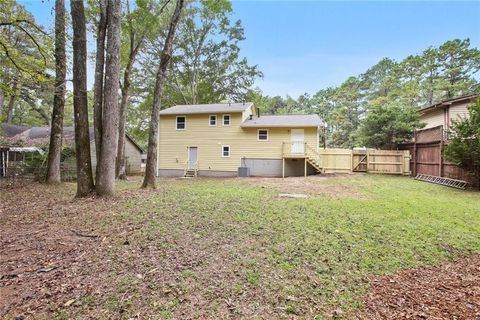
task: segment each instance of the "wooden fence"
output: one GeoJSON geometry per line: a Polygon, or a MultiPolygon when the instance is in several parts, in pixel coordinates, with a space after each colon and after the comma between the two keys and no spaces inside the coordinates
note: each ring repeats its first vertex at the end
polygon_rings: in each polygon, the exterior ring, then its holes
{"type": "Polygon", "coordinates": [[[466,181],[474,185],[478,183],[478,181],[464,170],[445,160],[443,156],[443,147],[448,141],[448,133],[443,129],[443,125],[431,128],[416,131],[414,135],[414,139],[410,142],[399,145],[399,149],[406,150],[411,154],[411,158],[410,165],[412,169],[412,175],[422,174],[449,178],[466,181]]]}
{"type": "Polygon", "coordinates": [[[410,175],[410,155],[409,151],[403,150],[375,150],[371,149],[363,150],[337,149],[319,149],[321,164],[326,173],[340,173],[361,172],[387,174],[410,175]]]}

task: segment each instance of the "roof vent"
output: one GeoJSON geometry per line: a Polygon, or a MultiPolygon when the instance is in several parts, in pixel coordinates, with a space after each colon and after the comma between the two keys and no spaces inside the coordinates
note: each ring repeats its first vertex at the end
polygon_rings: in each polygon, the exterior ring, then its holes
{"type": "Polygon", "coordinates": [[[259,119],[260,115],[260,108],[257,108],[257,116],[259,119]]]}
{"type": "Polygon", "coordinates": [[[252,120],[253,119],[253,115],[251,113],[249,116],[249,120],[252,120]]]}

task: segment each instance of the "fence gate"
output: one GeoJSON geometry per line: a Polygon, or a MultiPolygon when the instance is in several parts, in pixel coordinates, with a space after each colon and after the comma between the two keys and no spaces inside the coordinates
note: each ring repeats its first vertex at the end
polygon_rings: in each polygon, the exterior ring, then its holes
{"type": "Polygon", "coordinates": [[[368,162],[368,156],[366,150],[354,150],[352,154],[352,171],[355,172],[367,172],[368,162]]]}
{"type": "Polygon", "coordinates": [[[346,149],[319,149],[321,165],[326,173],[338,173],[361,172],[385,174],[389,174],[410,175],[410,155],[409,151],[403,150],[385,150],[363,149],[356,150],[346,149]]]}

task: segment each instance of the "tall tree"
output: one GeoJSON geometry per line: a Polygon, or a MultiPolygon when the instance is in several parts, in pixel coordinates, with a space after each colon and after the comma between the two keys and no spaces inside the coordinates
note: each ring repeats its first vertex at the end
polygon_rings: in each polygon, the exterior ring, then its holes
{"type": "MultiPolygon", "coordinates": [[[[96,40],[95,69],[94,84],[94,100],[93,104],[94,114],[94,127],[95,143],[96,159],[100,158],[102,135],[102,119],[104,80],[105,56],[105,43],[107,28],[107,0],[98,0],[98,4],[99,14],[98,12],[99,19],[96,25],[97,29],[96,40]]],[[[96,175],[98,178],[98,172],[99,168],[97,165],[96,170],[96,175]]]]}
{"type": "Polygon", "coordinates": [[[62,143],[63,127],[63,121],[65,101],[65,94],[66,88],[65,84],[66,72],[66,52],[65,25],[66,13],[64,0],[55,0],[55,63],[56,67],[55,72],[55,88],[51,127],[51,132],[49,148],[46,183],[61,183],[60,160],[62,143]]]}
{"type": "Polygon", "coordinates": [[[157,162],[158,130],[159,115],[163,88],[167,76],[167,72],[173,49],[173,42],[175,33],[184,4],[184,0],[177,0],[175,9],[171,19],[168,33],[165,40],[156,79],[150,124],[148,145],[146,170],[142,188],[146,188],[148,187],[155,188],[155,182],[157,162]]]}
{"type": "Polygon", "coordinates": [[[405,106],[399,103],[390,101],[384,97],[379,97],[372,102],[366,117],[363,121],[361,127],[358,132],[357,143],[364,146],[382,149],[394,149],[396,145],[405,141],[411,138],[415,129],[421,128],[423,125],[418,118],[417,108],[410,106],[405,106]]]}
{"type": "Polygon", "coordinates": [[[88,195],[93,191],[94,187],[92,172],[90,148],[88,112],[87,87],[87,46],[85,18],[83,0],[71,0],[71,10],[73,33],[72,43],[73,47],[73,94],[75,133],[75,139],[77,170],[77,197],[84,197],[88,195]]]}
{"type": "Polygon", "coordinates": [[[458,39],[454,39],[443,44],[438,48],[439,62],[442,68],[443,77],[441,88],[444,92],[444,97],[448,99],[461,95],[464,95],[472,92],[473,87],[478,81],[478,73],[480,70],[480,50],[476,48],[470,48],[470,40],[466,39],[462,40],[458,39]],[[477,80],[472,76],[477,75],[477,80]]]}
{"type": "Polygon", "coordinates": [[[136,0],[135,9],[131,12],[129,1],[127,1],[125,22],[122,24],[123,34],[123,45],[126,52],[126,62],[123,71],[123,83],[121,87],[121,98],[119,114],[118,146],[117,151],[116,176],[121,179],[125,178],[125,150],[126,128],[127,109],[130,95],[131,79],[133,68],[139,54],[145,42],[148,30],[157,29],[156,23],[165,6],[162,6],[160,10],[156,14],[152,14],[153,8],[150,1],[140,1],[136,0]]]}
{"type": "MultiPolygon", "coordinates": [[[[226,100],[241,101],[245,99],[247,92],[253,84],[256,78],[263,76],[256,66],[250,65],[246,58],[242,57],[239,44],[245,39],[243,28],[240,21],[231,21],[232,3],[227,0],[204,0],[196,2],[185,11],[184,16],[178,27],[178,33],[174,45],[175,49],[171,61],[162,99],[165,105],[221,102],[226,100]]],[[[145,50],[146,54],[141,60],[144,70],[154,69],[153,65],[158,63],[161,56],[161,52],[163,37],[159,37],[150,42],[145,50]]]]}
{"type": "Polygon", "coordinates": [[[98,160],[97,167],[98,176],[96,178],[96,193],[101,196],[110,196],[114,194],[115,190],[115,167],[118,137],[118,113],[119,107],[118,100],[120,65],[120,46],[121,42],[120,35],[120,29],[121,6],[119,0],[108,0],[107,11],[107,29],[106,62],[107,67],[105,72],[104,89],[104,97],[102,113],[102,134],[100,156],[98,160]]]}
{"type": "Polygon", "coordinates": [[[2,110],[4,114],[1,121],[14,122],[15,110],[20,100],[23,100],[22,92],[25,85],[29,90],[34,87],[37,89],[47,83],[53,84],[48,71],[51,66],[51,56],[52,48],[51,38],[41,27],[36,24],[33,16],[21,5],[14,0],[3,0],[0,7],[0,88],[4,95],[4,99],[8,99],[8,106],[2,110]]]}

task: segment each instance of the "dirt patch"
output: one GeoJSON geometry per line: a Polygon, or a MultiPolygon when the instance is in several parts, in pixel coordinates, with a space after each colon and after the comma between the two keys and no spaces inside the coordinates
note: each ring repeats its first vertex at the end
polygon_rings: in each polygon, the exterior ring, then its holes
{"type": "Polygon", "coordinates": [[[62,308],[67,301],[92,293],[97,286],[96,282],[100,280],[98,270],[103,270],[105,266],[101,260],[92,265],[93,258],[103,247],[101,239],[97,237],[91,237],[90,230],[83,224],[77,224],[76,221],[83,212],[93,210],[98,204],[89,199],[81,200],[73,200],[73,193],[60,190],[66,186],[50,189],[52,193],[45,193],[38,184],[30,182],[30,185],[19,186],[2,189],[0,203],[0,318],[45,317],[62,308]]]}
{"type": "Polygon", "coordinates": [[[316,176],[298,177],[275,178],[251,177],[247,179],[241,179],[246,183],[267,188],[271,188],[281,193],[302,194],[306,194],[310,196],[326,196],[336,198],[352,198],[361,199],[366,198],[355,187],[349,184],[349,179],[356,175],[314,175],[316,176]]]}
{"type": "Polygon", "coordinates": [[[358,317],[364,319],[476,319],[480,319],[480,254],[442,265],[406,270],[394,275],[371,279],[371,287],[365,298],[365,311],[358,317]]]}

